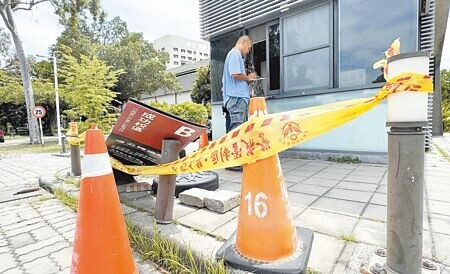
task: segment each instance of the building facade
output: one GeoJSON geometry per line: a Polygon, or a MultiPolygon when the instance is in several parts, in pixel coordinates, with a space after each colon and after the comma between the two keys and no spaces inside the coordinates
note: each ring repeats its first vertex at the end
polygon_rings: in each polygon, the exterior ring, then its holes
{"type": "MultiPolygon", "coordinates": [[[[396,38],[400,37],[402,53],[422,50],[431,51],[430,73],[438,72],[443,36],[435,37],[435,32],[441,33],[446,24],[435,25],[436,10],[440,10],[440,16],[448,17],[448,1],[422,0],[289,0],[267,1],[199,0],[202,37],[209,40],[211,44],[211,75],[213,115],[213,138],[217,139],[225,133],[224,119],[221,108],[222,102],[221,80],[225,56],[241,35],[246,34],[253,39],[253,48],[247,59],[254,67],[257,73],[267,79],[263,86],[266,95],[271,97],[266,101],[270,113],[292,110],[357,98],[374,96],[384,84],[383,72],[372,68],[376,61],[385,58],[384,52],[396,38]],[[447,4],[437,7],[437,2],[447,4]]],[[[382,157],[387,153],[386,102],[358,118],[332,131],[300,145],[291,150],[314,154],[321,153],[325,154],[341,153],[382,157]]],[[[441,126],[442,122],[434,119],[431,110],[429,134],[434,123],[441,126]]],[[[435,108],[440,109],[440,102],[435,102],[435,108]]],[[[435,97],[440,95],[440,90],[435,90],[435,97]]],[[[430,107],[434,98],[430,97],[430,107]]]]}
{"type": "Polygon", "coordinates": [[[169,69],[179,66],[194,63],[201,60],[209,59],[210,49],[210,44],[206,41],[189,39],[173,35],[166,35],[156,39],[153,43],[154,47],[159,50],[168,53],[170,57],[167,67],[169,69]]]}
{"type": "Polygon", "coordinates": [[[192,101],[190,96],[196,79],[196,72],[197,68],[209,66],[209,59],[205,59],[207,60],[198,61],[194,63],[173,68],[168,70],[168,72],[174,73],[177,80],[181,86],[181,90],[176,92],[172,90],[159,89],[154,92],[150,94],[143,94],[141,101],[148,104],[155,101],[158,102],[165,102],[169,104],[174,104],[192,101]]]}

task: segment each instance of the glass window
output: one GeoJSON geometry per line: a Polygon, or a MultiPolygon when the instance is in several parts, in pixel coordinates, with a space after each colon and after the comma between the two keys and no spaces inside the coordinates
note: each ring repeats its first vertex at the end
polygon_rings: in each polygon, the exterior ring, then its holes
{"type": "Polygon", "coordinates": [[[208,54],[206,53],[203,54],[205,55],[203,56],[208,57],[208,54]]]}
{"type": "Polygon", "coordinates": [[[183,53],[186,52],[185,49],[181,49],[182,54],[183,53]]]}
{"type": "Polygon", "coordinates": [[[196,54],[196,51],[193,51],[193,54],[196,54]]]}
{"type": "Polygon", "coordinates": [[[418,15],[417,4],[417,0],[339,0],[339,7],[339,86],[343,87],[363,85],[380,82],[384,82],[382,70],[374,70],[371,65],[379,60],[385,58],[384,52],[397,37],[400,37],[401,47],[401,52],[408,52],[416,50],[418,28],[417,19],[418,15]],[[388,11],[385,8],[390,7],[388,11]]]}
{"type": "Polygon", "coordinates": [[[187,50],[188,55],[189,54],[192,54],[192,51],[191,50],[187,50]]]}
{"type": "Polygon", "coordinates": [[[188,60],[192,60],[192,57],[187,57],[188,60]]]}
{"type": "Polygon", "coordinates": [[[166,49],[163,47],[162,46],[161,51],[164,51],[166,49]]]}
{"type": "Polygon", "coordinates": [[[329,48],[323,48],[318,50],[310,51],[301,54],[291,55],[284,58],[285,86],[289,89],[303,89],[317,87],[326,87],[329,83],[329,48]]]}
{"type": "Polygon", "coordinates": [[[185,56],[181,56],[181,59],[186,59],[186,57],[185,56]]]}
{"type": "Polygon", "coordinates": [[[179,56],[174,54],[173,56],[174,58],[178,58],[179,56]]]}
{"type": "Polygon", "coordinates": [[[173,65],[179,65],[179,62],[177,61],[172,62],[175,64],[173,65]]]}
{"type": "Polygon", "coordinates": [[[202,56],[202,53],[200,51],[199,55],[202,56]]]}
{"type": "Polygon", "coordinates": [[[329,44],[329,31],[330,27],[329,22],[329,7],[327,5],[287,18],[284,20],[283,39],[288,43],[284,43],[284,54],[291,54],[329,44]]]}
{"type": "Polygon", "coordinates": [[[181,65],[186,65],[187,64],[184,60],[183,62],[182,60],[181,65]]]}
{"type": "Polygon", "coordinates": [[[276,90],[280,89],[280,38],[279,23],[268,26],[269,49],[269,90],[276,90]]]}
{"type": "Polygon", "coordinates": [[[284,90],[288,91],[311,88],[328,87],[330,86],[330,31],[330,9],[329,5],[324,5],[302,13],[286,18],[283,22],[283,58],[284,90]]]}
{"type": "Polygon", "coordinates": [[[177,53],[178,50],[179,49],[174,47],[173,50],[174,51],[176,51],[177,53]]]}

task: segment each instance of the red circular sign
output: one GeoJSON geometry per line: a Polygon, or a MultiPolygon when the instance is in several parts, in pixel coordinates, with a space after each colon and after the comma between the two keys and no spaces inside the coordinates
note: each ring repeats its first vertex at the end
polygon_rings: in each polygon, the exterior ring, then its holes
{"type": "Polygon", "coordinates": [[[32,111],[33,116],[35,116],[37,118],[41,118],[45,116],[46,112],[45,108],[41,106],[35,106],[32,111]]]}

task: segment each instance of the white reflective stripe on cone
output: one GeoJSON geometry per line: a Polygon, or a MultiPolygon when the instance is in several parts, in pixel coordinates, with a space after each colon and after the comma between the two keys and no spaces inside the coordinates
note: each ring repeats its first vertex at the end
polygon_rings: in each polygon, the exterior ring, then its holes
{"type": "Polygon", "coordinates": [[[85,154],[83,158],[83,165],[82,178],[89,177],[93,177],[105,175],[112,173],[111,163],[110,162],[108,153],[103,153],[99,154],[85,154]]]}

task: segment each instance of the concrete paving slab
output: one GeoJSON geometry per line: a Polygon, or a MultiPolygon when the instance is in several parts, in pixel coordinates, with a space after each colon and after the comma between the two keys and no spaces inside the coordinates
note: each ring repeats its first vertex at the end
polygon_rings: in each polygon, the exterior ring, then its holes
{"type": "Polygon", "coordinates": [[[376,190],[377,186],[378,185],[373,184],[369,184],[358,182],[352,182],[344,180],[334,187],[336,188],[361,191],[372,192],[376,190]]]}
{"type": "Polygon", "coordinates": [[[354,190],[350,190],[333,188],[329,192],[325,194],[325,197],[327,197],[339,199],[353,201],[367,203],[371,197],[372,193],[368,192],[354,190]]]}
{"type": "Polygon", "coordinates": [[[332,173],[343,174],[347,175],[348,174],[353,170],[351,169],[336,167],[333,165],[331,165],[320,172],[332,173]]]}
{"type": "Polygon", "coordinates": [[[441,201],[445,202],[450,200],[450,193],[445,192],[441,191],[433,190],[429,190],[427,189],[428,198],[431,200],[441,201]]]}
{"type": "Polygon", "coordinates": [[[369,219],[373,220],[378,221],[386,222],[387,218],[387,207],[382,205],[370,204],[366,207],[366,208],[363,213],[362,218],[369,219]]]}
{"type": "Polygon", "coordinates": [[[360,219],[356,225],[353,233],[358,241],[382,247],[386,247],[386,223],[370,220],[360,219]]]}
{"type": "Polygon", "coordinates": [[[385,165],[376,165],[362,164],[355,168],[355,171],[361,170],[364,171],[385,171],[387,170],[387,166],[385,165]]]}
{"type": "Polygon", "coordinates": [[[319,186],[332,187],[338,184],[339,182],[339,180],[326,179],[320,178],[312,178],[312,177],[303,181],[302,183],[308,184],[315,185],[319,186]]]}
{"type": "Polygon", "coordinates": [[[290,191],[302,193],[320,196],[324,194],[326,192],[330,190],[330,187],[317,186],[308,184],[297,183],[299,184],[295,184],[291,187],[287,189],[290,191]]]}
{"type": "Polygon", "coordinates": [[[302,213],[294,219],[296,225],[312,229],[314,231],[319,232],[337,237],[341,235],[350,235],[352,231],[354,226],[357,222],[358,218],[348,216],[309,208],[302,213]]]}
{"type": "Polygon", "coordinates": [[[236,231],[238,223],[238,217],[232,219],[226,223],[214,230],[212,233],[214,235],[222,237],[223,239],[227,239],[236,231]]]}
{"type": "Polygon", "coordinates": [[[288,194],[289,204],[297,206],[308,206],[312,204],[318,197],[318,196],[300,193],[294,192],[288,192],[288,194]]]}
{"type": "Polygon", "coordinates": [[[449,264],[450,260],[450,250],[449,246],[450,240],[450,236],[438,233],[433,233],[434,243],[436,251],[436,256],[439,261],[449,264]]]}
{"type": "Polygon", "coordinates": [[[178,219],[178,221],[185,225],[203,230],[210,233],[237,216],[237,212],[229,211],[223,214],[218,213],[205,209],[199,209],[184,216],[178,219]]]}
{"type": "MultiPolygon", "coordinates": [[[[430,214],[433,231],[438,233],[445,234],[450,236],[450,216],[441,215],[437,214],[430,214]]],[[[449,248],[450,250],[450,245],[449,248]]]]}
{"type": "Polygon", "coordinates": [[[331,168],[336,168],[352,170],[358,167],[359,165],[360,164],[344,163],[340,163],[334,162],[328,167],[331,168]]]}
{"type": "MultiPolygon", "coordinates": [[[[294,170],[283,171],[284,176],[287,177],[293,178],[294,177],[302,178],[309,177],[317,173],[317,171],[304,170],[300,169],[292,169],[294,170]]],[[[299,180],[293,180],[296,182],[299,180]]]]}
{"type": "Polygon", "coordinates": [[[359,217],[365,205],[365,203],[336,199],[332,198],[322,197],[312,204],[311,207],[317,209],[342,214],[354,216],[359,217]]]}
{"type": "Polygon", "coordinates": [[[312,176],[312,178],[321,178],[328,179],[341,180],[347,176],[347,174],[341,173],[332,173],[326,172],[320,171],[322,172],[317,173],[312,176]]]}
{"type": "Polygon", "coordinates": [[[352,172],[344,179],[347,181],[357,182],[368,183],[377,184],[381,181],[381,177],[371,177],[365,176],[353,175],[353,172],[352,172]]]}
{"type": "Polygon", "coordinates": [[[226,181],[224,182],[221,181],[219,184],[219,189],[233,191],[240,192],[241,190],[241,184],[239,183],[226,181]]]}
{"type": "Polygon", "coordinates": [[[302,182],[308,178],[309,177],[303,176],[294,175],[284,174],[284,178],[286,182],[287,183],[294,184],[302,182]]]}
{"type": "Polygon", "coordinates": [[[184,216],[197,210],[198,210],[198,208],[191,206],[186,205],[180,202],[179,199],[175,199],[174,204],[173,218],[175,219],[179,219],[179,218],[184,216]]]}
{"type": "Polygon", "coordinates": [[[430,213],[434,213],[443,215],[450,216],[450,202],[446,202],[431,200],[429,200],[429,207],[430,213]]]}
{"type": "Polygon", "coordinates": [[[379,185],[379,186],[376,190],[377,193],[380,193],[387,194],[387,185],[379,185]]]}
{"type": "Polygon", "coordinates": [[[314,237],[313,244],[309,260],[308,267],[313,269],[322,273],[329,273],[333,268],[339,256],[344,245],[344,242],[340,241],[333,237],[318,233],[314,233],[314,237]]]}
{"type": "Polygon", "coordinates": [[[373,177],[381,179],[381,177],[383,177],[385,173],[385,171],[375,171],[359,170],[355,170],[350,173],[354,176],[371,177],[373,177]]]}
{"type": "Polygon", "coordinates": [[[375,204],[382,205],[386,206],[387,204],[387,194],[379,193],[374,193],[374,194],[371,200],[370,201],[371,204],[375,204]]]}

